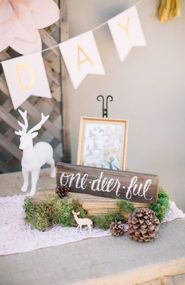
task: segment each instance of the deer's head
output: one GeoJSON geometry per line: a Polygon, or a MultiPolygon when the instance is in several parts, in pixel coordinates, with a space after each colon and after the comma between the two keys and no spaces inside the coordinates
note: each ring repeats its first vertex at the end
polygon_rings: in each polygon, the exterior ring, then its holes
{"type": "Polygon", "coordinates": [[[24,123],[21,123],[19,120],[18,123],[22,129],[23,130],[15,131],[15,134],[20,136],[20,143],[19,147],[21,150],[25,149],[25,148],[33,145],[32,139],[36,137],[38,134],[37,130],[38,131],[39,130],[49,117],[49,114],[48,116],[44,116],[42,112],[41,117],[41,121],[36,125],[28,131],[27,132],[28,128],[27,112],[26,109],[23,113],[19,108],[18,110],[24,121],[24,123]]]}
{"type": "Polygon", "coordinates": [[[78,216],[80,214],[80,210],[79,212],[74,212],[76,211],[72,210],[72,214],[75,216],[78,216]]]}

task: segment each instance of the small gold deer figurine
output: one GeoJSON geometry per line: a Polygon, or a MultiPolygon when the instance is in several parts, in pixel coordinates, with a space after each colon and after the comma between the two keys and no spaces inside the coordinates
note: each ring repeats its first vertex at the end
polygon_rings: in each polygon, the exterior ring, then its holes
{"type": "Polygon", "coordinates": [[[81,232],[82,226],[87,226],[89,230],[90,234],[92,230],[93,222],[88,218],[78,218],[78,216],[80,213],[81,212],[76,212],[72,210],[72,213],[76,222],[78,225],[77,230],[78,228],[81,232]]]}

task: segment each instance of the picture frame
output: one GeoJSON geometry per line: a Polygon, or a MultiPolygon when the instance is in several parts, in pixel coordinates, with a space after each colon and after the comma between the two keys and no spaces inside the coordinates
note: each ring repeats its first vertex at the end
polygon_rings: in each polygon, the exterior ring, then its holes
{"type": "Polygon", "coordinates": [[[80,122],[79,136],[77,156],[77,164],[80,165],[96,167],[109,169],[114,170],[126,170],[126,158],[128,135],[128,120],[117,119],[103,118],[81,117],[80,122]]]}

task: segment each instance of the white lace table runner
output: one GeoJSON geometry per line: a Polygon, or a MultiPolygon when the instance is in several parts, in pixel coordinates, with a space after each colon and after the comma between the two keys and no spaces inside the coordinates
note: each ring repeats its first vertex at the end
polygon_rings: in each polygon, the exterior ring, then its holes
{"type": "MultiPolygon", "coordinates": [[[[23,207],[24,201],[25,196],[21,195],[17,195],[10,197],[0,197],[0,255],[6,255],[16,253],[20,253],[34,250],[36,249],[64,244],[90,238],[109,236],[110,232],[97,229],[93,229],[91,234],[88,230],[84,229],[79,233],[76,228],[68,227],[63,227],[57,226],[47,231],[43,232],[35,229],[31,229],[31,225],[25,224],[24,217],[24,211],[23,207]]],[[[177,218],[185,218],[185,214],[180,210],[176,206],[174,202],[170,202],[170,208],[164,220],[165,222],[173,220],[177,218]]]]}
{"type": "Polygon", "coordinates": [[[41,248],[59,245],[77,241],[89,238],[102,237],[111,235],[109,231],[104,231],[97,229],[93,229],[91,234],[88,230],[84,229],[79,233],[76,228],[69,227],[65,227],[57,226],[47,231],[43,232],[35,229],[31,229],[31,225],[25,224],[24,217],[24,211],[23,207],[24,201],[25,196],[21,195],[17,195],[10,197],[0,197],[0,255],[6,255],[16,253],[26,252],[41,248]]]}

